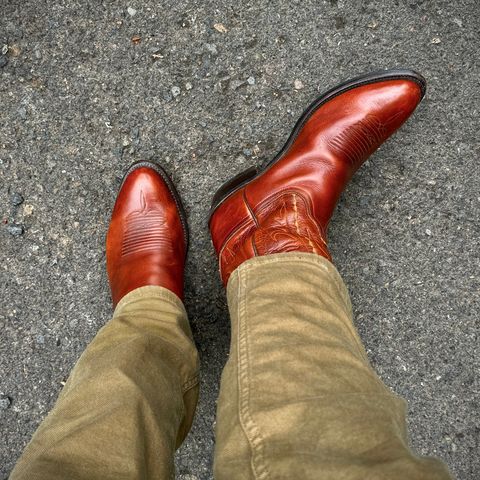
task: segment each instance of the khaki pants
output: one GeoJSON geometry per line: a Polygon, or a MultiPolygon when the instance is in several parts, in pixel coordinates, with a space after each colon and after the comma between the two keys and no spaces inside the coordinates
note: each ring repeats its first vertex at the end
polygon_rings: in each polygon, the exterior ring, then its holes
{"type": "MultiPolygon", "coordinates": [[[[218,408],[217,441],[214,465],[215,478],[219,480],[262,479],[359,479],[420,480],[450,478],[447,468],[438,460],[414,456],[408,446],[405,428],[405,402],[387,389],[371,368],[353,323],[348,293],[336,269],[324,258],[311,254],[288,253],[251,259],[236,270],[229,281],[227,292],[232,325],[231,352],[223,373],[218,408]]],[[[112,320],[102,329],[78,361],[53,410],[41,425],[12,473],[11,480],[75,480],[168,479],[174,477],[173,455],[190,428],[198,393],[198,359],[183,305],[174,294],[160,287],[146,286],[129,293],[117,306],[112,320]]]]}

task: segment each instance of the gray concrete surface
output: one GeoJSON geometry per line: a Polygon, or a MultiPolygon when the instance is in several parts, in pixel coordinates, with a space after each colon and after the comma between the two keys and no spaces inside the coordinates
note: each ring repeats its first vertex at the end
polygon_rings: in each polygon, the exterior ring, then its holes
{"type": "Polygon", "coordinates": [[[411,441],[417,452],[442,457],[460,480],[480,479],[479,442],[479,247],[480,176],[478,166],[480,12],[474,0],[442,1],[207,1],[179,0],[174,2],[65,0],[59,2],[3,0],[0,11],[0,75],[0,323],[0,478],[6,478],[29,438],[52,405],[77,358],[111,313],[105,270],[104,237],[122,171],[135,159],[158,159],[174,177],[188,209],[192,238],[187,270],[186,301],[203,365],[201,397],[193,430],[176,457],[180,479],[212,479],[213,434],[219,375],[227,356],[229,333],[227,310],[205,221],[212,193],[227,177],[272,155],[281,147],[298,116],[315,96],[344,79],[374,69],[399,66],[417,68],[430,81],[427,97],[409,123],[374,155],[354,179],[342,199],[331,227],[330,242],[335,261],[350,288],[358,326],[375,368],[390,387],[408,400],[411,441]]]}

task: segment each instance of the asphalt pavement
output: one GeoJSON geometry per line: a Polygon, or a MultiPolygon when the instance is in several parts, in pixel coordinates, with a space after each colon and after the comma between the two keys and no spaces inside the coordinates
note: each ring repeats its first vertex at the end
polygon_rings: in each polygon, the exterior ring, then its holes
{"type": "Polygon", "coordinates": [[[407,67],[420,71],[428,80],[428,94],[410,121],[361,168],[343,196],[331,224],[329,240],[333,257],[351,292],[356,322],[373,365],[387,385],[408,401],[408,422],[412,445],[418,453],[443,458],[459,480],[480,479],[479,324],[480,226],[479,123],[480,93],[480,10],[475,0],[317,1],[122,1],[64,0],[55,2],[4,0],[0,5],[0,435],[0,478],[6,478],[33,432],[52,406],[77,358],[112,312],[105,270],[104,240],[111,210],[123,172],[133,160],[158,160],[173,177],[186,205],[192,236],[186,275],[186,305],[202,361],[201,395],[193,430],[176,456],[178,479],[211,480],[216,400],[221,370],[228,356],[229,320],[207,227],[207,214],[213,192],[227,178],[274,155],[280,149],[301,112],[319,94],[343,80],[378,68],[407,67]]]}

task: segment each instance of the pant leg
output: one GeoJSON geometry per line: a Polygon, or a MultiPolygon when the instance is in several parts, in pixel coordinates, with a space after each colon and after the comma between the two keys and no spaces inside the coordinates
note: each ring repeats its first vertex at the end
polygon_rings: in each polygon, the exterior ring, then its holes
{"type": "Polygon", "coordinates": [[[179,298],[171,292],[161,287],[147,286],[132,291],[120,301],[110,322],[102,328],[76,364],[54,408],[40,426],[11,474],[10,480],[120,480],[169,479],[174,477],[173,455],[176,447],[181,444],[191,425],[198,395],[198,361],[185,310],[179,298]]]}
{"type": "Polygon", "coordinates": [[[287,253],[251,259],[238,268],[229,280],[227,292],[232,325],[231,352],[223,373],[217,415],[217,443],[214,466],[216,480],[272,479],[373,480],[437,480],[450,478],[447,468],[437,459],[416,457],[408,447],[405,419],[405,402],[390,391],[373,371],[352,321],[351,305],[347,291],[335,267],[324,258],[311,254],[287,253]]]}

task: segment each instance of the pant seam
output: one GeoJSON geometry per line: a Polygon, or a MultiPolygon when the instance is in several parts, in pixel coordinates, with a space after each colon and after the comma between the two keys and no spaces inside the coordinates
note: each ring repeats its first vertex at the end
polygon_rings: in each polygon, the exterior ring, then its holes
{"type": "Polygon", "coordinates": [[[199,372],[196,372],[195,375],[182,384],[182,394],[184,394],[189,390],[194,387],[199,383],[199,372]]]}
{"type": "Polygon", "coordinates": [[[237,349],[238,361],[239,417],[240,423],[250,446],[252,455],[251,462],[252,470],[256,480],[269,479],[270,475],[264,457],[264,440],[259,430],[258,426],[253,419],[250,410],[249,366],[248,336],[247,315],[247,297],[244,286],[246,282],[244,278],[244,272],[239,272],[238,293],[239,302],[238,309],[238,342],[237,349]]]}

